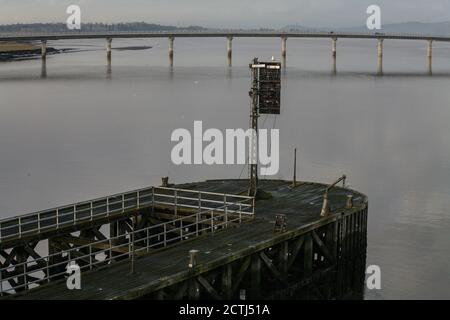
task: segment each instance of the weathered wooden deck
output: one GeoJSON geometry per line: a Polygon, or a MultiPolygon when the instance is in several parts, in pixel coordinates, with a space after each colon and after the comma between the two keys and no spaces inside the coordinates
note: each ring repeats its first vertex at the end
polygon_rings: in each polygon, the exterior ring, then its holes
{"type": "MultiPolygon", "coordinates": [[[[136,258],[134,265],[134,274],[130,273],[130,263],[127,259],[104,268],[82,273],[81,290],[67,290],[65,280],[57,281],[9,298],[28,299],[133,299],[151,297],[159,297],[154,295],[159,290],[188,281],[198,275],[201,282],[213,297],[220,298],[219,293],[206,283],[201,275],[230,264],[234,261],[245,264],[244,258],[258,252],[262,252],[280,244],[287,243],[322,227],[329,226],[346,215],[367,210],[367,198],[358,192],[340,187],[333,188],[329,194],[331,213],[326,217],[319,217],[326,185],[314,183],[298,183],[298,187],[290,188],[289,182],[276,180],[260,180],[260,187],[272,194],[272,199],[256,201],[256,212],[253,220],[232,228],[201,236],[160,251],[136,258]],[[285,214],[287,218],[287,230],[280,233],[274,233],[274,224],[275,214],[285,214]],[[192,270],[188,269],[188,252],[192,249],[199,250],[198,267],[192,270]],[[353,208],[345,209],[347,195],[353,195],[353,208]]],[[[212,180],[204,182],[176,185],[177,188],[236,194],[247,191],[247,180],[212,180]]],[[[366,222],[363,214],[353,225],[363,228],[366,222]]],[[[172,295],[167,298],[181,298],[186,289],[179,288],[180,296],[172,295]]],[[[243,277],[237,269],[234,278],[243,277]]],[[[235,287],[227,297],[234,297],[235,287]]],[[[320,248],[327,256],[327,249],[320,248]]],[[[276,267],[272,271],[276,274],[276,267]]],[[[333,235],[337,238],[336,231],[333,235]]]]}

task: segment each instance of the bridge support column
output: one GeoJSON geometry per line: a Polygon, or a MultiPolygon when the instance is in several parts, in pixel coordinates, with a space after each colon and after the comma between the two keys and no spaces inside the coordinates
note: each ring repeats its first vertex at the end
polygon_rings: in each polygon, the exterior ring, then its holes
{"type": "Polygon", "coordinates": [[[428,64],[428,70],[429,74],[432,74],[432,46],[433,40],[428,40],[427,56],[428,64]]]}
{"type": "Polygon", "coordinates": [[[170,67],[173,67],[174,51],[174,39],[176,39],[172,36],[170,37],[169,38],[169,59],[170,67]]]}
{"type": "Polygon", "coordinates": [[[232,65],[232,43],[233,37],[231,36],[227,36],[227,56],[228,66],[231,67],[232,65]]]}
{"type": "Polygon", "coordinates": [[[378,59],[378,63],[377,72],[380,76],[383,72],[383,43],[384,39],[379,38],[378,41],[378,53],[377,55],[378,59]]]}
{"type": "Polygon", "coordinates": [[[111,61],[112,51],[112,40],[111,38],[107,38],[106,40],[107,44],[106,43],[107,59],[109,63],[111,61]]]}
{"type": "Polygon", "coordinates": [[[287,48],[287,36],[282,36],[281,39],[281,50],[282,64],[285,68],[286,64],[287,48]]]}
{"type": "Polygon", "coordinates": [[[42,59],[46,59],[47,51],[47,42],[46,40],[42,40],[41,43],[41,57],[42,59]]]}
{"type": "Polygon", "coordinates": [[[338,38],[334,37],[332,39],[332,65],[333,63],[332,69],[334,74],[337,73],[337,39],[338,38]]]}

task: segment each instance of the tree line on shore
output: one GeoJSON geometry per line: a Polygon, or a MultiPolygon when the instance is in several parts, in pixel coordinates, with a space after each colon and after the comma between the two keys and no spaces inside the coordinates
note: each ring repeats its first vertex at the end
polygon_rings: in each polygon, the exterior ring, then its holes
{"type": "MultiPolygon", "coordinates": [[[[78,31],[70,31],[73,32],[100,32],[123,31],[153,31],[151,32],[160,31],[199,31],[207,29],[200,26],[177,27],[141,22],[131,22],[129,23],[116,23],[112,24],[100,23],[86,23],[82,24],[82,29],[78,31]]],[[[18,24],[0,25],[0,33],[23,32],[67,32],[69,31],[65,23],[28,23],[30,24],[16,23],[18,24]]]]}

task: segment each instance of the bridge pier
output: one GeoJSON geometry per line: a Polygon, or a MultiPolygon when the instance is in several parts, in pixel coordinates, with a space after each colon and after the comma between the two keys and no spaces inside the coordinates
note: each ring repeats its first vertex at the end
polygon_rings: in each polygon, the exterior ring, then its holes
{"type": "Polygon", "coordinates": [[[228,66],[231,67],[232,65],[232,43],[233,37],[231,36],[227,36],[227,56],[228,66]]]}
{"type": "Polygon", "coordinates": [[[380,76],[383,72],[383,43],[384,39],[379,38],[377,39],[378,43],[378,55],[377,53],[378,61],[377,72],[380,76]]]}
{"type": "Polygon", "coordinates": [[[431,74],[432,74],[432,46],[433,40],[428,40],[427,56],[428,64],[428,73],[431,74]]]}
{"type": "Polygon", "coordinates": [[[282,64],[285,68],[286,64],[287,48],[287,36],[282,36],[281,39],[281,50],[282,64]]]}
{"type": "Polygon", "coordinates": [[[111,62],[112,50],[112,40],[111,38],[107,38],[106,40],[107,44],[106,43],[107,58],[109,64],[111,62]]]}
{"type": "Polygon", "coordinates": [[[334,37],[332,39],[332,53],[333,73],[336,74],[337,72],[337,39],[338,38],[334,37]]]}
{"type": "Polygon", "coordinates": [[[169,59],[170,67],[173,67],[174,53],[174,40],[175,38],[171,36],[171,37],[167,38],[169,39],[169,59]]]}
{"type": "Polygon", "coordinates": [[[47,51],[47,42],[46,40],[42,40],[41,43],[41,57],[42,59],[46,59],[47,51]]]}

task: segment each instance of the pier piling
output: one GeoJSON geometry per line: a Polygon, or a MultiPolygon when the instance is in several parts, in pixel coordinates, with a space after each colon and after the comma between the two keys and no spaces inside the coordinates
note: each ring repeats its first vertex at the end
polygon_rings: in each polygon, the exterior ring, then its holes
{"type": "Polygon", "coordinates": [[[432,46],[433,40],[428,40],[427,56],[428,66],[428,70],[429,74],[432,74],[432,46]]]}
{"type": "Polygon", "coordinates": [[[106,40],[107,44],[106,45],[107,57],[107,61],[109,62],[111,61],[112,51],[112,40],[111,38],[107,38],[106,40]]]}
{"type": "Polygon", "coordinates": [[[281,39],[281,48],[282,64],[285,68],[286,64],[287,48],[287,36],[282,36],[281,39]]]}
{"type": "Polygon", "coordinates": [[[170,67],[173,67],[174,53],[174,37],[169,37],[169,61],[170,67]]]}
{"type": "Polygon", "coordinates": [[[233,38],[232,36],[228,36],[227,39],[227,58],[228,66],[231,67],[232,65],[232,42],[233,38]]]}
{"type": "Polygon", "coordinates": [[[333,38],[332,39],[332,70],[335,75],[337,72],[337,38],[335,37],[333,38]]]}
{"type": "Polygon", "coordinates": [[[383,43],[384,39],[380,38],[377,39],[378,43],[378,53],[377,55],[378,59],[378,63],[377,72],[380,76],[383,72],[383,43]]]}
{"type": "Polygon", "coordinates": [[[46,59],[47,51],[47,42],[46,40],[42,40],[41,43],[41,57],[42,59],[46,59]]]}

